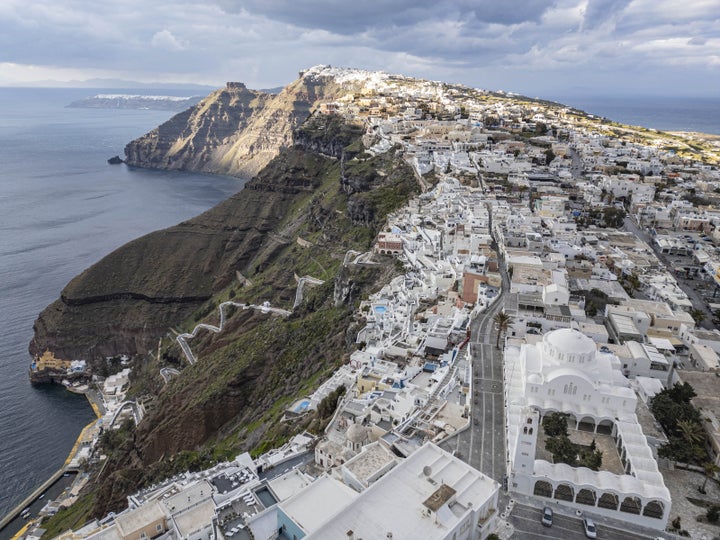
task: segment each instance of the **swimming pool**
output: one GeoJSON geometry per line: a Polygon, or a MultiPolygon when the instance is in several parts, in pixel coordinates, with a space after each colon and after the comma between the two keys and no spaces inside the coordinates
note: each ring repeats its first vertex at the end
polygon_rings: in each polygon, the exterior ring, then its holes
{"type": "Polygon", "coordinates": [[[377,314],[384,314],[386,311],[386,307],[384,306],[375,306],[374,309],[377,314]]]}
{"type": "Polygon", "coordinates": [[[267,508],[271,507],[278,502],[276,499],[267,487],[263,487],[255,492],[255,493],[263,505],[267,508]]]}
{"type": "Polygon", "coordinates": [[[308,400],[304,400],[299,403],[298,403],[294,409],[295,414],[296,413],[300,413],[306,411],[310,403],[310,401],[308,400]]]}

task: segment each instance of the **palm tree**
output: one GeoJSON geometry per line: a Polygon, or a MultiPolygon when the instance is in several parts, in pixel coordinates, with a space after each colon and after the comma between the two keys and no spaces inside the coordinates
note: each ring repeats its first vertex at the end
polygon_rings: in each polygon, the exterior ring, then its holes
{"type": "Polygon", "coordinates": [[[502,310],[496,314],[493,318],[494,323],[498,333],[496,344],[496,348],[499,348],[499,345],[501,337],[508,329],[512,323],[513,317],[502,310]]]}
{"type": "Polygon", "coordinates": [[[699,489],[700,492],[704,494],[706,493],[706,486],[708,479],[714,477],[715,473],[720,472],[720,466],[719,466],[713,462],[707,462],[703,464],[705,477],[704,481],[702,485],[699,489]]]}
{"type": "Polygon", "coordinates": [[[677,422],[677,428],[683,438],[689,443],[693,445],[700,443],[704,440],[704,433],[701,426],[696,422],[691,420],[681,420],[677,422]]]}

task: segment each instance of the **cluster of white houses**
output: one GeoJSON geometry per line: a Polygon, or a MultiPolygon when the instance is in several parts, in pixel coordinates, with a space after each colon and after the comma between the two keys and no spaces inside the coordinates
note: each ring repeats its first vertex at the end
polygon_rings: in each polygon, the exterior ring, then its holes
{"type": "MultiPolygon", "coordinates": [[[[379,154],[398,144],[426,189],[422,175],[433,171],[438,184],[392,215],[375,242],[374,255],[399,257],[407,271],[361,304],[356,318],[364,325],[357,335],[358,351],[311,396],[294,404],[286,414],[305,414],[342,385],[347,391],[321,440],[302,436],[252,462],[247,454],[201,473],[184,475],[129,498],[130,508],[62,537],[104,539],[298,539],[305,538],[474,540],[487,537],[496,527],[499,484],[433,444],[469,426],[472,412],[472,363],[464,349],[471,319],[496,300],[501,291],[501,265],[510,275],[510,289],[504,292],[504,308],[513,318],[504,347],[508,491],[593,514],[663,530],[671,512],[671,499],[656,460],[656,448],[665,438],[653,425],[645,402],[674,380],[672,368],[680,361],[697,370],[720,371],[720,332],[699,331],[690,312],[694,306],[677,281],[679,269],[666,269],[655,253],[693,258],[684,269],[720,283],[720,212],[711,207],[697,208],[682,196],[691,187],[700,194],[720,188],[719,170],[660,148],[678,142],[656,137],[657,147],[615,139],[586,117],[559,107],[498,99],[481,91],[376,73],[319,66],[304,73],[309,77],[333,77],[338,85],[363,83],[363,88],[320,107],[320,111],[365,121],[370,154],[379,154]],[[571,441],[602,450],[600,470],[554,463],[546,450],[542,419],[554,411],[568,414],[571,441]],[[625,207],[652,237],[652,248],[640,236],[605,227],[625,207]],[[314,476],[291,467],[278,475],[266,474],[308,453],[314,443],[314,476]],[[638,290],[645,299],[632,298],[628,291],[638,290]]],[[[706,424],[720,464],[720,407],[711,404],[714,388],[709,384],[697,397],[710,413],[706,424]]],[[[348,252],[345,264],[372,265],[371,255],[348,252]]]]}
{"type": "MultiPolygon", "coordinates": [[[[78,530],[60,535],[65,539],[116,540],[139,540],[151,538],[166,540],[267,539],[285,539],[289,540],[339,538],[344,540],[387,539],[469,540],[487,537],[495,528],[498,517],[498,500],[499,484],[432,443],[425,443],[405,459],[400,459],[385,447],[372,446],[349,462],[336,475],[326,474],[314,478],[294,468],[272,479],[260,478],[247,454],[200,473],[186,474],[129,497],[129,509],[119,514],[112,514],[101,520],[93,520],[78,530]],[[359,476],[368,481],[362,484],[357,481],[359,476]]],[[[40,538],[41,530],[28,537],[40,538]]]]}

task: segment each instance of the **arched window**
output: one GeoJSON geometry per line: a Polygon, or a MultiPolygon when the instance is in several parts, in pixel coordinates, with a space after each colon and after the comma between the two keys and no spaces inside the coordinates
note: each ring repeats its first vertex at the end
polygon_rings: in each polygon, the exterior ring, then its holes
{"type": "Polygon", "coordinates": [[[552,487],[550,483],[542,480],[538,480],[535,484],[534,489],[534,495],[539,496],[550,498],[552,495],[552,487]]]}
{"type": "Polygon", "coordinates": [[[660,501],[653,500],[647,503],[643,511],[643,516],[660,519],[663,517],[664,511],[664,504],[660,501]]]}
{"type": "Polygon", "coordinates": [[[636,497],[632,497],[628,496],[622,502],[620,506],[620,511],[623,512],[639,515],[641,510],[641,504],[640,499],[636,497]]]}
{"type": "Polygon", "coordinates": [[[555,491],[554,498],[559,500],[563,500],[571,502],[574,500],[574,490],[570,485],[566,484],[561,484],[557,486],[555,491]]]}
{"type": "Polygon", "coordinates": [[[610,493],[604,493],[600,498],[597,505],[600,508],[610,509],[613,510],[617,510],[618,506],[618,498],[616,494],[610,493]]]}
{"type": "Polygon", "coordinates": [[[596,506],[596,495],[594,491],[590,489],[584,488],[579,490],[575,500],[576,503],[581,504],[592,506],[596,506]]]}

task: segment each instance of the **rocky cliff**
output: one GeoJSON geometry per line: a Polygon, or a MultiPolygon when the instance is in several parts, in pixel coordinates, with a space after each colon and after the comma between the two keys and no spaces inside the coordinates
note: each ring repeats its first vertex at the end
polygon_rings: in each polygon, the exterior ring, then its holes
{"type": "Polygon", "coordinates": [[[188,170],[234,176],[251,176],[258,173],[283,148],[289,147],[293,141],[293,131],[307,119],[318,100],[335,94],[341,89],[332,78],[308,75],[300,78],[275,95],[247,89],[243,83],[227,83],[226,87],[211,94],[195,106],[177,115],[147,134],[129,143],[125,148],[126,164],[133,166],[152,168],[188,170]]]}
{"type": "MultiPolygon", "coordinates": [[[[125,324],[126,334],[146,332],[148,349],[156,350],[162,324],[169,323],[187,331],[200,321],[218,324],[216,304],[227,299],[256,304],[269,299],[274,306],[292,309],[298,275],[313,275],[326,283],[307,291],[303,303],[287,319],[240,308],[231,313],[221,334],[202,332],[189,343],[199,362],[189,366],[173,337],[162,338],[160,359],[154,358],[135,366],[132,394],[152,398],[145,419],[126,442],[105,451],[112,457],[103,471],[95,509],[97,515],[122,505],[129,491],[178,470],[202,466],[238,452],[281,443],[297,426],[279,422],[285,408],[296,398],[308,392],[352,351],[355,302],[387,281],[397,271],[392,258],[374,269],[342,266],[347,250],[367,250],[388,212],[405,202],[418,188],[411,169],[393,152],[371,158],[349,158],[363,130],[343,123],[334,117],[312,116],[295,135],[300,144],[280,152],[240,194],[195,219],[131,243],[71,282],[52,311],[60,314],[57,336],[66,336],[69,329],[99,308],[91,301],[78,302],[79,298],[96,299],[125,324]],[[108,290],[129,290],[141,286],[155,299],[169,299],[165,304],[137,298],[109,297],[108,290]],[[181,375],[164,385],[158,373],[163,364],[183,368],[181,375]],[[129,260],[128,274],[103,281],[101,277],[129,260]],[[149,319],[135,307],[141,302],[158,309],[157,319],[149,319]],[[160,250],[160,257],[147,258],[148,250],[160,250]],[[359,206],[365,210],[361,217],[352,211],[359,206]],[[342,183],[349,178],[357,191],[342,183]],[[345,160],[336,159],[331,152],[346,156],[345,160]],[[206,294],[211,298],[200,305],[206,294]]],[[[107,336],[108,318],[93,324],[107,336]]],[[[84,343],[86,332],[73,338],[84,343]]]]}
{"type": "MultiPolygon", "coordinates": [[[[60,358],[82,358],[93,361],[116,354],[142,354],[156,347],[158,337],[170,327],[185,319],[234,279],[236,271],[245,271],[255,251],[267,246],[266,233],[276,228],[293,202],[293,195],[314,189],[315,179],[294,174],[294,170],[279,171],[277,165],[247,184],[246,189],[203,215],[158,233],[147,235],[117,250],[72,280],[61,293],[61,297],[42,312],[34,325],[35,336],[30,346],[31,354],[40,353],[49,347],[60,358]]],[[[338,117],[324,117],[322,129],[312,128],[313,122],[300,129],[317,100],[340,95],[355,88],[356,84],[340,85],[331,77],[308,73],[275,95],[249,90],[241,83],[227,83],[227,87],[213,93],[196,106],[179,114],[126,147],[127,163],[131,165],[169,169],[182,169],[236,175],[255,174],[283,150],[295,144],[310,156],[341,157],[342,149],[362,133],[362,129],[344,124],[338,117]]],[[[287,166],[294,159],[306,159],[295,156],[284,161],[287,166]]]]}
{"type": "Polygon", "coordinates": [[[84,358],[103,366],[103,357],[126,353],[136,354],[129,398],[143,398],[148,412],[138,429],[127,426],[104,437],[102,452],[108,456],[95,487],[93,515],[124,506],[126,495],[145,483],[246,450],[258,451],[282,442],[297,426],[279,422],[282,412],[295,398],[308,393],[344,359],[354,346],[354,303],[383,284],[398,271],[392,258],[373,268],[342,266],[347,250],[366,251],[389,212],[403,204],[418,188],[413,172],[393,149],[373,157],[363,152],[364,127],[331,115],[309,114],[310,105],[321,95],[330,96],[346,90],[331,79],[306,75],[280,94],[286,106],[269,106],[284,103],[234,84],[144,137],[128,146],[132,160],[154,166],[211,169],[227,162],[225,172],[238,171],[260,156],[269,161],[241,192],[194,219],[130,242],[74,278],[36,321],[32,353],[49,348],[59,357],[84,358]],[[190,344],[198,362],[190,366],[175,340],[176,333],[190,330],[200,322],[218,324],[217,304],[230,298],[243,303],[271,302],[275,306],[292,310],[298,278],[309,274],[325,283],[306,291],[303,301],[287,319],[240,308],[229,314],[222,334],[201,332],[190,344]],[[166,365],[183,370],[167,384],[159,374],[166,365]],[[272,117],[285,127],[260,134],[258,126],[272,124],[272,117]],[[255,140],[252,159],[238,161],[237,155],[250,156],[243,144],[255,140]],[[244,122],[245,128],[237,133],[234,126],[244,122]]]}

